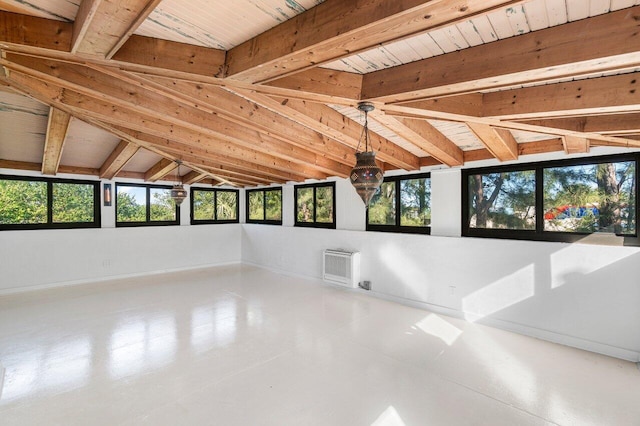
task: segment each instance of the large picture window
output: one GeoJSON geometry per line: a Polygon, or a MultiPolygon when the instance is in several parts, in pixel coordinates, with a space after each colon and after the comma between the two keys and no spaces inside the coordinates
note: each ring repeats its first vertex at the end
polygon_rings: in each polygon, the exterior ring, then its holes
{"type": "Polygon", "coordinates": [[[431,187],[430,174],[386,177],[380,188],[372,199],[367,214],[367,230],[379,231],[423,233],[430,233],[431,217],[431,187]]]}
{"type": "Polygon", "coordinates": [[[0,175],[0,229],[86,228],[100,227],[100,211],[99,204],[100,196],[98,181],[82,181],[62,179],[50,179],[0,175]]]}
{"type": "Polygon", "coordinates": [[[158,186],[138,184],[124,184],[116,183],[116,226],[120,227],[131,226],[166,225],[179,225],[179,206],[176,206],[170,195],[171,186],[158,186]]]}
{"type": "Polygon", "coordinates": [[[238,199],[239,191],[230,189],[195,188],[191,187],[191,224],[206,224],[235,223],[239,223],[239,206],[238,199]]]}
{"type": "Polygon", "coordinates": [[[572,242],[593,234],[598,234],[604,242],[620,237],[626,237],[626,243],[637,244],[637,155],[626,155],[575,159],[515,166],[463,170],[463,235],[474,236],[533,239],[572,242]]]}
{"type": "Polygon", "coordinates": [[[282,225],[282,188],[265,188],[265,189],[246,190],[247,200],[246,218],[248,223],[256,223],[273,224],[282,225]]]}
{"type": "Polygon", "coordinates": [[[335,229],[336,225],[335,220],[335,182],[300,185],[294,186],[295,210],[295,226],[300,226],[330,228],[335,229]]]}

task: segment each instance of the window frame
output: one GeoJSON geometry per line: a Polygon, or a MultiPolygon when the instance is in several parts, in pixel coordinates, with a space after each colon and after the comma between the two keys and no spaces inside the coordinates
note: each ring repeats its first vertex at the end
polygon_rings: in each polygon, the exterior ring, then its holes
{"type": "Polygon", "coordinates": [[[249,189],[245,190],[245,219],[246,223],[260,224],[273,225],[282,225],[282,217],[283,207],[282,196],[283,194],[282,187],[266,187],[268,188],[249,189]],[[281,211],[281,220],[266,220],[266,193],[270,191],[279,191],[281,195],[281,203],[280,207],[281,211]],[[250,219],[249,212],[249,198],[251,193],[256,193],[261,191],[263,195],[263,219],[250,219]]]}
{"type": "Polygon", "coordinates": [[[226,188],[215,188],[193,187],[190,188],[190,224],[193,225],[222,224],[239,223],[239,207],[240,201],[239,194],[239,190],[226,188]],[[214,202],[213,210],[215,219],[195,219],[194,210],[194,202],[195,198],[193,194],[197,191],[204,192],[211,192],[215,194],[213,198],[214,202]],[[217,209],[217,192],[226,192],[235,193],[236,199],[236,208],[235,214],[236,218],[231,220],[227,219],[220,220],[216,219],[218,214],[217,209]]]}
{"type": "Polygon", "coordinates": [[[172,221],[150,221],[151,205],[151,189],[167,189],[171,190],[172,186],[168,185],[155,185],[135,183],[117,182],[115,184],[115,207],[114,211],[115,219],[115,225],[117,228],[122,227],[159,226],[173,226],[180,225],[180,206],[175,205],[175,211],[176,219],[172,221]],[[146,221],[126,222],[122,222],[118,221],[118,191],[119,187],[135,187],[146,188],[146,221]]]}
{"type": "Polygon", "coordinates": [[[294,226],[299,227],[317,228],[332,229],[336,229],[336,185],[334,180],[330,182],[325,182],[308,184],[294,185],[294,226]],[[330,187],[333,193],[332,200],[333,215],[332,222],[316,222],[316,210],[317,206],[316,197],[316,192],[317,188],[321,188],[323,187],[330,187]],[[297,217],[298,205],[298,191],[301,189],[307,189],[309,188],[313,188],[313,214],[314,222],[299,222],[297,217]]]}
{"type": "Polygon", "coordinates": [[[101,228],[101,205],[102,201],[100,188],[102,183],[98,180],[80,180],[61,178],[54,178],[0,174],[0,180],[28,181],[33,182],[44,182],[47,186],[47,222],[35,224],[0,224],[0,231],[7,230],[23,230],[46,229],[68,229],[97,228],[101,228]],[[66,184],[93,185],[93,222],[79,222],[53,223],[53,185],[57,183],[66,184]]]}
{"type": "Polygon", "coordinates": [[[423,227],[413,226],[401,226],[401,182],[405,180],[423,179],[427,179],[431,180],[431,172],[414,174],[405,175],[389,176],[384,178],[383,183],[389,183],[393,182],[395,185],[395,204],[396,208],[395,221],[395,225],[369,224],[369,209],[366,209],[365,223],[366,225],[366,231],[381,232],[408,233],[430,235],[431,233],[431,225],[423,227]]]}
{"type": "Polygon", "coordinates": [[[608,245],[619,245],[640,246],[638,215],[640,211],[638,204],[640,193],[638,187],[640,160],[640,153],[619,154],[565,159],[539,162],[521,163],[510,165],[463,169],[461,186],[462,208],[462,237],[494,238],[573,243],[591,237],[590,242],[608,245]],[[544,230],[544,170],[550,168],[567,167],[608,163],[631,162],[635,162],[635,177],[636,181],[635,204],[636,234],[620,234],[604,233],[549,231],[544,230]],[[535,230],[522,230],[471,228],[469,224],[470,215],[469,182],[469,175],[523,171],[531,170],[535,172],[535,198],[536,220],[535,230]]]}

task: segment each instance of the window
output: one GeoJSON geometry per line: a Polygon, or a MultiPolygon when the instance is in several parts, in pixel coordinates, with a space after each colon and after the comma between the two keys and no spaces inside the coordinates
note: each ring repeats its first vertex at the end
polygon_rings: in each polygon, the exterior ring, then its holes
{"type": "Polygon", "coordinates": [[[156,186],[140,184],[122,184],[116,183],[116,226],[120,227],[131,226],[170,225],[179,225],[179,206],[176,206],[170,195],[171,186],[156,186]]]}
{"type": "Polygon", "coordinates": [[[247,200],[246,207],[247,205],[246,215],[248,223],[282,224],[282,188],[269,188],[267,189],[246,190],[247,200]]]}
{"type": "Polygon", "coordinates": [[[468,170],[463,171],[463,235],[470,236],[513,238],[573,242],[592,234],[598,234],[603,242],[613,242],[616,237],[625,237],[625,243],[637,245],[637,154],[626,155],[565,160],[544,163],[468,170]]]}
{"type": "Polygon", "coordinates": [[[195,188],[191,187],[191,224],[237,223],[239,222],[238,190],[225,189],[195,188]]]}
{"type": "Polygon", "coordinates": [[[64,228],[91,228],[100,227],[99,182],[61,179],[53,179],[10,176],[0,176],[0,229],[41,229],[64,228]]]}
{"type": "Polygon", "coordinates": [[[335,181],[328,183],[324,183],[301,185],[294,186],[295,198],[295,226],[300,226],[330,228],[335,229],[335,181]]]}
{"type": "Polygon", "coordinates": [[[372,199],[367,214],[367,230],[380,231],[422,233],[430,233],[431,215],[431,189],[430,174],[420,174],[416,175],[386,177],[380,188],[372,199]]]}

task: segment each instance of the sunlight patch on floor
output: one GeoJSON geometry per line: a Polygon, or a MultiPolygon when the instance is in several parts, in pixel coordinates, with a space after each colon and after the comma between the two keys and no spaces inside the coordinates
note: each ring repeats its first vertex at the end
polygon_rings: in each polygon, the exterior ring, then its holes
{"type": "Polygon", "coordinates": [[[389,406],[370,426],[406,426],[405,422],[401,418],[398,412],[393,406],[389,406]]]}
{"type": "Polygon", "coordinates": [[[463,332],[458,328],[453,325],[436,314],[429,314],[415,325],[425,333],[441,339],[445,343],[449,346],[451,346],[463,332]]]}

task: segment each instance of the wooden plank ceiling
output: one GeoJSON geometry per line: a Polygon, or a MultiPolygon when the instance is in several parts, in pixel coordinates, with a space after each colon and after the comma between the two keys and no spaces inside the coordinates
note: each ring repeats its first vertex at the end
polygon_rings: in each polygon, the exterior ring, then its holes
{"type": "Polygon", "coordinates": [[[457,166],[480,159],[515,160],[524,155],[546,152],[585,153],[598,146],[640,148],[640,0],[468,0],[464,1],[428,0],[270,0],[256,1],[192,0],[83,0],[78,4],[65,0],[0,0],[0,168],[40,171],[44,174],[77,173],[107,178],[124,177],[153,181],[176,179],[176,159],[184,163],[181,180],[243,187],[349,175],[362,131],[363,116],[354,108],[360,100],[372,101],[377,109],[369,115],[373,145],[382,168],[412,171],[432,165],[457,166]]]}

